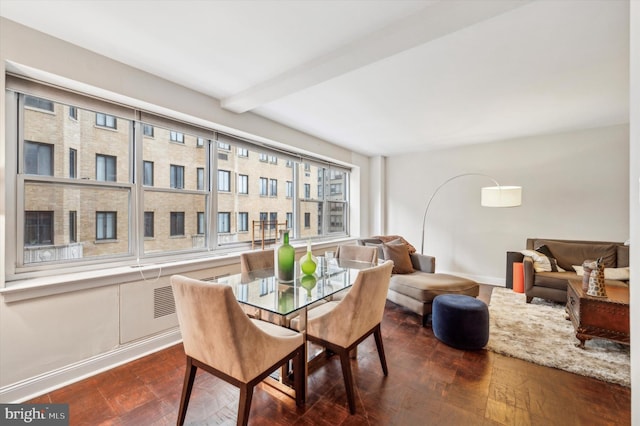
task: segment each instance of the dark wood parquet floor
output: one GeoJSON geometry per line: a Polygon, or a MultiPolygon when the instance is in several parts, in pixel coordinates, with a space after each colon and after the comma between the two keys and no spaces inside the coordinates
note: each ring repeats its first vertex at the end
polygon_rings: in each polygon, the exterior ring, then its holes
{"type": "MultiPolygon", "coordinates": [[[[530,425],[630,425],[630,389],[486,351],[459,351],[437,341],[429,327],[422,328],[417,316],[388,301],[382,330],[389,371],[388,377],[383,377],[372,336],[361,344],[353,366],[357,389],[357,415],[349,415],[339,361],[335,356],[309,377],[307,401],[305,407],[296,407],[293,399],[262,383],[255,389],[249,425],[530,425]]],[[[185,365],[182,345],[177,345],[34,399],[31,403],[69,403],[71,425],[174,425],[176,420],[185,365]]],[[[186,420],[189,425],[234,425],[237,413],[238,389],[208,374],[198,372],[186,420]]],[[[488,302],[492,287],[482,286],[480,298],[488,302]]]]}

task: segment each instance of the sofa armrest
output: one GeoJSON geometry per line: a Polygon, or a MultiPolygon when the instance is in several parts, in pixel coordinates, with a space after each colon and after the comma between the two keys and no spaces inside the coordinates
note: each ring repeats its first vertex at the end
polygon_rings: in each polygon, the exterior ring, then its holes
{"type": "Polygon", "coordinates": [[[531,257],[525,256],[523,260],[524,280],[524,286],[525,294],[529,290],[533,288],[535,279],[535,271],[533,265],[533,261],[531,257]]]}
{"type": "Polygon", "coordinates": [[[435,273],[435,257],[421,254],[417,253],[411,253],[411,259],[413,268],[420,271],[430,273],[435,273]]]}

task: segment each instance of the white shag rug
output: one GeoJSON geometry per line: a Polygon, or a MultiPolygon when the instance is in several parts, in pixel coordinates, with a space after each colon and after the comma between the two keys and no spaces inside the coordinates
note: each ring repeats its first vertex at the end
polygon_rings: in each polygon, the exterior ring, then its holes
{"type": "Polygon", "coordinates": [[[525,302],[525,295],[505,288],[493,288],[489,306],[490,318],[490,336],[486,349],[541,365],[560,369],[574,373],[630,387],[630,347],[603,339],[588,340],[585,344],[585,349],[576,348],[577,341],[571,321],[566,319],[565,306],[535,298],[530,305],[525,302]]]}

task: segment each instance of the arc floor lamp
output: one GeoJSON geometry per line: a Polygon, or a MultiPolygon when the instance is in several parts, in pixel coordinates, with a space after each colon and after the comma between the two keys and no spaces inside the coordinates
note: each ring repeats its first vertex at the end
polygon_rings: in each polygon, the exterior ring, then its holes
{"type": "Polygon", "coordinates": [[[481,188],[481,206],[486,207],[515,207],[521,205],[521,200],[522,188],[519,186],[502,186],[492,177],[488,175],[480,173],[464,173],[449,178],[437,187],[429,199],[423,217],[422,232],[421,253],[424,254],[424,249],[426,222],[427,216],[432,202],[437,193],[448,183],[461,177],[474,176],[484,177],[490,179],[496,186],[485,187],[481,188]]]}

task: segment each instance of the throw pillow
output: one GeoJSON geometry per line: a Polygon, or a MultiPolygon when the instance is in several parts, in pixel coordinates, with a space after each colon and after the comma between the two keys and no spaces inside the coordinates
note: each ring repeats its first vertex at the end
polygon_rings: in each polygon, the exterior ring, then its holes
{"type": "Polygon", "coordinates": [[[547,245],[543,245],[539,247],[534,250],[539,253],[540,253],[548,258],[550,263],[552,273],[553,272],[558,272],[557,260],[555,258],[552,254],[550,250],[547,245]]]}
{"type": "Polygon", "coordinates": [[[534,265],[534,270],[537,272],[564,272],[565,270],[559,267],[554,259],[550,258],[539,252],[534,250],[522,250],[521,253],[525,256],[531,257],[533,261],[534,265]]]}
{"type": "MultiPolygon", "coordinates": [[[[605,268],[604,272],[605,276],[605,279],[614,280],[619,280],[624,281],[630,279],[629,267],[624,267],[620,268],[605,268]]],[[[578,276],[584,276],[584,269],[582,266],[574,265],[572,267],[576,272],[578,276]]]]}
{"type": "Polygon", "coordinates": [[[384,254],[384,260],[392,260],[394,264],[392,271],[393,274],[406,274],[413,273],[414,271],[408,249],[405,244],[383,244],[382,247],[384,254]]]}

